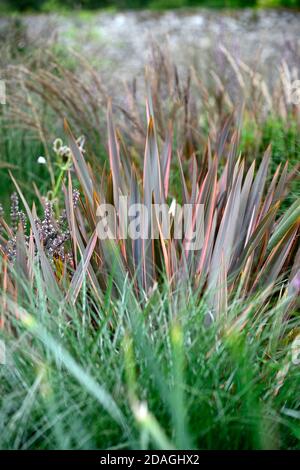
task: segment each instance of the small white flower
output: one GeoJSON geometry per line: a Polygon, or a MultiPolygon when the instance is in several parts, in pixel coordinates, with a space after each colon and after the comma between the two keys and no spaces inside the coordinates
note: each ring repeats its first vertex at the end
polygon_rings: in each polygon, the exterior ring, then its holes
{"type": "Polygon", "coordinates": [[[37,163],[40,164],[46,164],[46,160],[44,156],[39,156],[37,160],[37,163]]]}
{"type": "Polygon", "coordinates": [[[134,410],[137,420],[141,422],[145,421],[148,417],[148,410],[147,403],[143,402],[135,405],[134,410]]]}

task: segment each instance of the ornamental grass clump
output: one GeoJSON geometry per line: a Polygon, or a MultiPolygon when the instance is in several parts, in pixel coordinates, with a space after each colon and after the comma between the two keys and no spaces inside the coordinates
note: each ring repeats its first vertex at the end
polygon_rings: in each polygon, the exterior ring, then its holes
{"type": "MultiPolygon", "coordinates": [[[[239,152],[239,125],[234,132],[232,119],[227,120],[217,139],[216,151],[212,151],[209,140],[202,154],[194,153],[188,161],[183,154],[183,148],[174,148],[174,130],[171,122],[165,139],[157,134],[151,95],[147,100],[147,123],[143,168],[136,167],[131,161],[131,151],[114,124],[110,104],[107,112],[109,169],[104,166],[100,171],[87,162],[81,148],[73,137],[67,123],[65,129],[68,136],[71,162],[60,178],[64,202],[63,215],[55,219],[51,201],[44,201],[44,219],[38,220],[35,208],[30,210],[16,180],[15,184],[26,210],[29,226],[27,235],[24,214],[19,209],[19,201],[16,195],[12,196],[11,229],[7,228],[10,235],[2,254],[16,264],[22,260],[24,272],[32,271],[32,264],[38,258],[47,288],[61,291],[68,301],[75,303],[84,283],[88,285],[89,292],[102,302],[113,272],[113,292],[116,299],[126,283],[133,302],[146,302],[166,277],[169,286],[171,300],[179,285],[187,298],[193,291],[199,299],[204,297],[207,303],[207,316],[210,321],[227,312],[229,303],[234,300],[241,302],[264,289],[263,304],[286,301],[286,315],[291,315],[297,304],[297,284],[300,253],[299,242],[300,208],[298,199],[282,215],[280,208],[288,193],[291,180],[295,173],[289,173],[288,162],[279,165],[269,180],[269,169],[272,151],[269,146],[260,162],[254,161],[248,166],[239,152]],[[156,220],[159,236],[153,239],[139,237],[132,239],[121,236],[118,230],[113,239],[101,239],[97,230],[99,219],[96,211],[102,203],[111,204],[116,210],[116,222],[121,222],[120,197],[126,197],[129,205],[141,203],[145,205],[170,203],[171,224],[169,234],[165,237],[160,221],[156,220]],[[182,203],[193,207],[190,231],[197,229],[198,206],[203,207],[203,242],[200,249],[190,250],[188,235],[180,239],[175,238],[172,217],[182,203]],[[171,180],[171,172],[177,172],[176,186],[171,180]],[[80,204],[79,194],[73,187],[80,184],[80,204]],[[24,256],[18,257],[18,244],[24,256]]],[[[149,217],[140,224],[153,224],[149,217]]]]}
{"type": "MultiPolygon", "coordinates": [[[[282,215],[279,207],[287,195],[290,179],[287,162],[277,168],[271,182],[267,185],[271,148],[267,149],[260,164],[254,161],[248,168],[238,150],[239,132],[231,133],[229,123],[225,125],[218,138],[219,145],[216,152],[211,153],[209,142],[201,159],[195,153],[188,162],[184,161],[181,150],[177,148],[177,157],[173,157],[172,132],[171,126],[165,140],[160,139],[156,132],[151,97],[147,104],[148,127],[145,147],[143,171],[136,170],[130,163],[129,154],[121,137],[114,128],[110,106],[108,112],[108,131],[110,171],[104,170],[98,179],[87,164],[69,132],[75,172],[81,184],[84,203],[81,208],[83,220],[89,221],[89,230],[82,230],[78,225],[72,233],[73,245],[82,250],[82,240],[86,249],[80,267],[76,269],[75,275],[78,280],[92,267],[94,273],[101,272],[99,282],[106,284],[108,273],[114,268],[119,272],[115,282],[120,290],[125,279],[129,279],[134,292],[139,299],[149,296],[163,275],[167,278],[171,292],[179,285],[189,285],[201,295],[207,295],[213,317],[225,312],[230,298],[246,299],[262,288],[269,288],[265,301],[269,301],[277,290],[278,283],[284,288],[279,291],[279,298],[290,292],[288,287],[299,271],[299,199],[282,215]],[[117,206],[120,195],[127,196],[131,203],[143,202],[148,207],[152,201],[159,205],[171,199],[174,188],[170,188],[170,170],[178,167],[181,202],[193,205],[202,204],[204,209],[204,243],[200,250],[190,252],[187,248],[187,240],[177,240],[171,236],[164,240],[161,227],[159,240],[125,240],[121,239],[101,241],[96,239],[97,220],[94,210],[101,201],[117,206]]],[[[294,298],[287,301],[290,306],[294,305],[294,298]]],[[[193,225],[197,215],[194,211],[193,225]]],[[[69,206],[66,213],[72,213],[69,206]]]]}

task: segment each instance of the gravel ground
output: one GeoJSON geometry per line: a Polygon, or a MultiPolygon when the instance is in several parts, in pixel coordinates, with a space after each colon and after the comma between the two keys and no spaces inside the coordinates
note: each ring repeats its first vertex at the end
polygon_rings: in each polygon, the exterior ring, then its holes
{"type": "MultiPolygon", "coordinates": [[[[245,10],[230,12],[221,12],[198,9],[190,11],[171,11],[159,14],[148,12],[100,13],[65,15],[50,15],[24,16],[20,19],[25,26],[27,40],[37,46],[46,41],[77,50],[90,60],[93,65],[100,68],[106,79],[112,77],[119,80],[127,80],[143,74],[145,64],[151,62],[151,45],[154,41],[161,46],[163,50],[168,50],[170,55],[181,68],[194,63],[198,69],[207,70],[212,61],[223,69],[228,60],[220,50],[219,45],[224,44],[236,60],[241,60],[266,75],[271,83],[283,59],[292,67],[298,70],[300,63],[300,13],[274,10],[245,10]]],[[[10,20],[2,18],[0,22],[0,41],[2,31],[10,20]]]]}

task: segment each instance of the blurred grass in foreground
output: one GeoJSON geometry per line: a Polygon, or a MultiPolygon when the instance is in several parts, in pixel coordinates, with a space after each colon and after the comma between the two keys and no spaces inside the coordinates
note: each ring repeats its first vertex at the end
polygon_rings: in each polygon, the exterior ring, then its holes
{"type": "Polygon", "coordinates": [[[174,309],[169,302],[167,287],[160,289],[142,310],[137,306],[133,309],[127,297],[125,283],[118,302],[112,300],[110,289],[106,292],[103,307],[87,297],[88,293],[83,289],[75,307],[52,298],[45,302],[45,293],[37,275],[36,295],[24,288],[25,308],[16,308],[20,318],[13,322],[14,335],[0,332],[0,338],[5,341],[7,350],[7,364],[0,367],[1,390],[0,413],[0,447],[14,449],[160,449],[174,448],[181,449],[300,449],[300,405],[299,398],[300,374],[299,363],[293,363],[293,340],[300,329],[299,315],[281,328],[281,308],[260,309],[260,295],[245,304],[232,303],[227,316],[208,328],[203,325],[207,310],[205,301],[199,303],[193,295],[186,304],[174,309]],[[227,326],[249,306],[249,311],[243,331],[227,326]]]}

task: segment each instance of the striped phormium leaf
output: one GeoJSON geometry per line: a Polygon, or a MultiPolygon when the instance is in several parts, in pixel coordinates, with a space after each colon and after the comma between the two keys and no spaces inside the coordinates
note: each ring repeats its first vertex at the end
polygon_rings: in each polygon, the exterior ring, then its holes
{"type": "MultiPolygon", "coordinates": [[[[228,297],[234,294],[239,287],[241,296],[251,295],[261,283],[275,285],[283,277],[287,280],[289,271],[293,265],[293,273],[298,272],[299,266],[294,264],[299,241],[299,200],[286,213],[281,215],[280,206],[288,191],[288,165],[278,167],[270,184],[268,183],[271,148],[267,149],[261,163],[255,162],[248,167],[239,152],[239,132],[230,132],[226,125],[219,137],[223,158],[217,153],[201,158],[193,154],[190,163],[186,162],[178,149],[173,149],[171,140],[172,128],[164,140],[156,132],[152,104],[148,97],[147,111],[148,129],[145,144],[144,168],[136,170],[130,160],[130,150],[122,151],[118,145],[110,107],[108,112],[109,120],[109,136],[110,170],[106,173],[104,197],[97,182],[94,189],[98,201],[115,203],[117,196],[128,195],[129,204],[142,202],[149,208],[152,203],[161,204],[168,202],[176,211],[179,202],[172,200],[173,194],[182,193],[181,204],[203,204],[204,241],[201,249],[187,252],[185,240],[175,240],[172,213],[170,217],[170,235],[167,240],[163,235],[159,220],[147,220],[150,239],[125,240],[117,237],[113,242],[115,256],[109,257],[103,241],[99,240],[91,260],[95,265],[95,272],[100,272],[100,285],[112,268],[111,262],[117,263],[120,283],[125,282],[125,278],[130,278],[134,294],[141,300],[151,292],[154,286],[165,274],[169,281],[171,291],[188,279],[189,283],[196,288],[202,287],[202,294],[207,294],[212,311],[216,314],[224,310],[228,297]],[[181,189],[172,187],[170,180],[170,171],[179,171],[181,189]],[[158,224],[158,239],[150,238],[151,226],[154,222],[158,224]],[[175,151],[178,155],[179,162],[171,159],[175,151]],[[131,165],[131,178],[126,177],[131,165]],[[217,291],[226,288],[222,295],[217,291]],[[113,199],[109,196],[112,191],[113,199]]],[[[86,199],[82,214],[95,210],[86,199]]],[[[81,182],[84,178],[78,165],[74,167],[81,182]]],[[[195,228],[195,221],[198,215],[195,207],[191,230],[195,228]]],[[[94,222],[88,229],[91,234],[96,228],[94,222]]]]}

